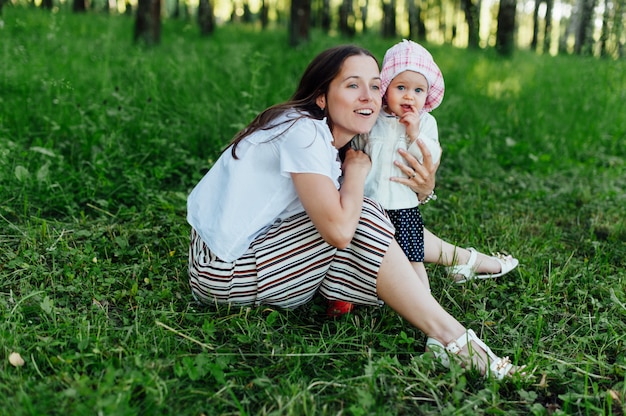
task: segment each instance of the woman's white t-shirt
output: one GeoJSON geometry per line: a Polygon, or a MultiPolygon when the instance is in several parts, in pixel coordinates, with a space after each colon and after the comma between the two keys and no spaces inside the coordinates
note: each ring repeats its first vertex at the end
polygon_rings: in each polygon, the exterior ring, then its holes
{"type": "Polygon", "coordinates": [[[337,149],[332,144],[333,138],[325,120],[315,120],[293,110],[278,118],[271,129],[257,131],[240,142],[236,150],[238,159],[233,159],[230,147],[223,153],[210,170],[190,193],[187,203],[187,220],[214,254],[224,261],[231,262],[242,256],[255,238],[275,222],[304,211],[293,184],[291,173],[317,173],[331,178],[338,190],[341,170],[337,149]]]}

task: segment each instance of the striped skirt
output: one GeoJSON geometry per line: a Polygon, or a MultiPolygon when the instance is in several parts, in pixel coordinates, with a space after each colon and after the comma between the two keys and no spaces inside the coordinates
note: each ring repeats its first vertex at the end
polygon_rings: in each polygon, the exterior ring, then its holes
{"type": "Polygon", "coordinates": [[[259,305],[263,304],[292,309],[311,300],[317,291],[327,299],[348,301],[357,304],[380,305],[376,290],[376,277],[384,256],[394,236],[394,229],[383,209],[378,203],[366,198],[363,205],[361,217],[351,244],[346,249],[338,249],[325,242],[307,215],[302,213],[273,224],[267,232],[255,239],[246,253],[234,262],[225,262],[214,256],[192,227],[189,257],[189,275],[192,292],[196,299],[204,303],[220,302],[241,305],[259,305]]]}

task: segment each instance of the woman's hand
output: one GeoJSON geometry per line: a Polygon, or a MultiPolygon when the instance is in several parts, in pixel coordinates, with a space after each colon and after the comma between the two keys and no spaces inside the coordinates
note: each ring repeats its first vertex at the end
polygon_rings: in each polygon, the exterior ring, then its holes
{"type": "Polygon", "coordinates": [[[439,166],[439,162],[433,163],[431,154],[426,145],[423,141],[418,139],[416,142],[423,156],[423,162],[421,165],[417,159],[405,150],[399,149],[400,155],[406,160],[406,164],[399,161],[394,161],[394,163],[407,177],[393,177],[389,179],[392,181],[406,185],[419,196],[425,197],[434,191],[436,179],[436,172],[439,166]]]}

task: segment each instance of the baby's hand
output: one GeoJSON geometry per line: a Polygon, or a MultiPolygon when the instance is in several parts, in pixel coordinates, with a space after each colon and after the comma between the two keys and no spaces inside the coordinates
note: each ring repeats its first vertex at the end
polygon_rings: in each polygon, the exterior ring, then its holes
{"type": "Polygon", "coordinates": [[[410,138],[409,143],[411,143],[416,140],[419,134],[420,119],[420,115],[417,111],[405,112],[399,119],[399,122],[405,126],[407,136],[410,138]]]}

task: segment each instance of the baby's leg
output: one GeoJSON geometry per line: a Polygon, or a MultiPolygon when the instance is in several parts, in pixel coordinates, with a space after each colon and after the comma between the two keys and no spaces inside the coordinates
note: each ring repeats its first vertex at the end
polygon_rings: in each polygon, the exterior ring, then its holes
{"type": "MultiPolygon", "coordinates": [[[[424,233],[425,248],[424,253],[424,262],[439,264],[444,266],[463,265],[468,263],[471,254],[469,250],[454,245],[443,240],[425,228],[424,233]]],[[[501,272],[502,266],[495,258],[477,251],[477,257],[473,268],[476,273],[497,273],[501,272]]]]}
{"type": "Polygon", "coordinates": [[[432,233],[428,229],[424,228],[424,243],[425,247],[424,254],[424,262],[439,264],[444,266],[448,266],[457,264],[466,264],[469,259],[470,255],[469,251],[456,246],[445,241],[432,233]]]}

